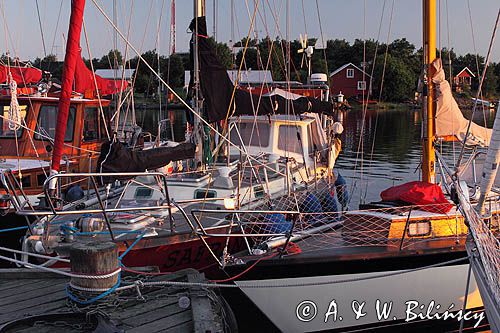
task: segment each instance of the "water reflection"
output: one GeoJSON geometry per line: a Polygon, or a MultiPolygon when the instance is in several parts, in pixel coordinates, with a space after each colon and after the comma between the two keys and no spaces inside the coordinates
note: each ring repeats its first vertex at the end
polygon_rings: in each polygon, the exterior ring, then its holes
{"type": "MultiPolygon", "coordinates": [[[[363,127],[363,111],[359,109],[353,109],[346,114],[344,119],[343,150],[336,163],[336,170],[348,180],[352,194],[351,208],[357,208],[359,203],[380,200],[380,192],[388,187],[409,181],[420,180],[421,144],[421,115],[420,110],[407,107],[400,107],[391,109],[373,109],[366,112],[363,127]]],[[[444,143],[437,148],[452,166],[461,151],[458,143],[444,143]]],[[[491,128],[494,118],[494,112],[478,110],[475,114],[474,121],[479,124],[486,124],[491,128]]],[[[472,172],[467,173],[468,178],[472,178],[472,172]]],[[[465,113],[467,118],[470,114],[470,110],[465,113]]]]}

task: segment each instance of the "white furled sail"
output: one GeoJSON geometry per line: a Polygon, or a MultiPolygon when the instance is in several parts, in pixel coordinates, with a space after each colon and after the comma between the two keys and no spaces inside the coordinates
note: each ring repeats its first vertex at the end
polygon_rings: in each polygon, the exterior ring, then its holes
{"type": "MultiPolygon", "coordinates": [[[[467,134],[467,129],[469,121],[463,115],[457,103],[453,97],[449,82],[445,78],[445,74],[442,66],[441,59],[437,58],[432,64],[435,71],[432,80],[434,86],[437,106],[435,124],[437,137],[453,136],[462,142],[467,134]]],[[[472,122],[470,128],[467,138],[466,143],[468,145],[488,146],[492,135],[492,130],[478,125],[472,122]]]]}
{"type": "Polygon", "coordinates": [[[491,189],[498,171],[498,167],[500,162],[500,102],[498,106],[494,124],[493,129],[493,133],[487,154],[483,169],[480,186],[481,190],[479,202],[477,206],[478,210],[482,210],[486,196],[487,196],[491,189]]]}

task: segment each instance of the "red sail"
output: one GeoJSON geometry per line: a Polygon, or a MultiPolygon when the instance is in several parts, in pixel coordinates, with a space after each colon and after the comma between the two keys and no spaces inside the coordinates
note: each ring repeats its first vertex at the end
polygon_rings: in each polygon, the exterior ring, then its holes
{"type": "Polygon", "coordinates": [[[72,90],[78,58],[80,58],[80,41],[84,10],[85,4],[85,0],[72,0],[70,22],[63,69],[62,76],[62,82],[61,93],[58,106],[58,111],[51,168],[51,173],[56,173],[59,171],[67,122],[69,113],[70,101],[72,94],[72,90]]]}
{"type": "MultiPolygon", "coordinates": [[[[77,61],[77,65],[75,75],[75,91],[81,93],[82,93],[86,96],[96,96],[98,91],[101,96],[116,94],[128,87],[128,81],[105,79],[99,76],[94,74],[86,65],[80,55],[77,61]],[[95,81],[93,80],[95,75],[95,81]]],[[[117,71],[118,75],[121,71],[117,71]]]]}
{"type": "Polygon", "coordinates": [[[0,65],[0,83],[8,83],[8,76],[9,70],[12,75],[13,80],[15,81],[19,87],[34,83],[41,81],[42,77],[42,71],[36,68],[29,67],[25,67],[9,66],[0,65]]]}

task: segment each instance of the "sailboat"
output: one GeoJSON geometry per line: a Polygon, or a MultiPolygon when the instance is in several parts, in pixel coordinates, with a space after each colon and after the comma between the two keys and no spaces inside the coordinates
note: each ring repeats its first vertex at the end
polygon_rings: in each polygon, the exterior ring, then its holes
{"type": "MultiPolygon", "coordinates": [[[[74,44],[79,38],[85,1],[73,1],[66,57],[50,175],[43,186],[48,209],[36,210],[24,208],[22,197],[12,200],[18,215],[36,217],[38,221],[31,227],[34,231],[26,236],[22,244],[23,260],[27,260],[31,254],[47,256],[44,265],[60,266],[58,259],[67,256],[72,245],[76,242],[115,241],[123,255],[122,262],[125,267],[155,266],[161,271],[171,271],[188,267],[202,269],[219,264],[223,253],[251,246],[242,239],[230,239],[200,235],[195,232],[199,227],[219,235],[230,234],[236,221],[224,221],[225,211],[220,208],[251,207],[260,205],[302,186],[317,182],[317,178],[329,174],[319,165],[327,160],[331,171],[336,157],[335,147],[329,147],[318,114],[334,115],[333,103],[276,89],[261,96],[237,89],[232,84],[226,72],[214,56],[215,52],[205,40],[199,40],[198,36],[206,36],[206,25],[198,1],[195,7],[199,9],[191,27],[193,38],[192,46],[195,60],[201,52],[206,56],[193,63],[200,66],[193,77],[202,85],[196,91],[195,105],[199,105],[202,92],[208,112],[208,123],[229,117],[223,110],[231,110],[233,117],[240,116],[234,123],[231,117],[226,145],[238,159],[227,159],[227,164],[213,171],[195,167],[192,171],[172,173],[163,172],[162,168],[171,161],[195,159],[195,165],[203,159],[199,155],[204,148],[199,135],[204,131],[201,125],[201,107],[197,107],[195,111],[197,121],[190,141],[174,145],[158,145],[142,150],[129,149],[115,137],[109,142],[102,145],[100,157],[96,164],[96,172],[62,173],[60,163],[61,147],[68,115],[68,97],[71,93],[74,63],[79,61],[78,45],[74,44]],[[63,181],[88,183],[90,196],[69,203],[59,200],[61,193],[60,187],[63,181]],[[194,224],[187,214],[208,207],[221,211],[216,219],[210,218],[194,224]],[[282,129],[290,131],[292,139],[283,148],[277,138],[282,129]],[[252,141],[252,133],[248,131],[257,121],[262,131],[252,141]],[[251,104],[260,104],[261,120],[244,115],[255,115],[251,104]],[[299,117],[286,115],[292,107],[296,113],[312,112],[316,114],[299,117]],[[288,154],[288,145],[292,145],[297,149],[288,154]],[[222,83],[217,89],[210,83],[215,81],[222,83]],[[266,115],[272,116],[272,121],[265,119],[266,115]],[[260,181],[264,174],[266,181],[260,181]]],[[[337,125],[337,135],[342,127],[337,125]]]]}
{"type": "MultiPolygon", "coordinates": [[[[249,250],[228,255],[224,267],[223,282],[233,282],[240,290],[223,289],[230,303],[244,305],[245,310],[236,313],[245,325],[255,325],[255,321],[244,321],[249,307],[271,323],[270,327],[281,331],[292,332],[331,330],[342,332],[361,330],[398,331],[429,325],[444,330],[461,323],[457,318],[467,316],[465,323],[469,328],[480,330],[487,326],[478,289],[473,277],[468,280],[469,265],[465,245],[468,229],[466,220],[457,201],[456,192],[470,194],[465,182],[458,182],[465,168],[461,165],[457,173],[446,174],[445,167],[434,148],[435,141],[450,139],[469,145],[488,145],[492,131],[470,123],[462,116],[445,80],[440,61],[436,56],[436,0],[423,0],[424,44],[426,88],[423,101],[422,160],[422,180],[390,188],[381,194],[383,201],[365,205],[358,210],[340,212],[325,212],[320,205],[309,203],[316,209],[289,209],[293,207],[277,199],[275,206],[284,205],[283,212],[234,210],[233,214],[245,222],[245,232],[224,236],[251,240],[254,246],[249,250]],[[274,221],[293,226],[279,235],[264,235],[274,221]],[[443,185],[449,196],[445,196],[441,187],[436,182],[436,171],[438,164],[442,172],[443,185]]],[[[498,215],[500,208],[497,194],[491,192],[486,203],[490,216],[487,226],[498,229],[498,215]]],[[[216,236],[200,227],[199,234],[216,236]]],[[[290,199],[304,202],[300,193],[290,199]]],[[[200,209],[199,214],[205,217],[211,211],[200,209]]],[[[472,158],[465,165],[471,165],[472,158]]]]}

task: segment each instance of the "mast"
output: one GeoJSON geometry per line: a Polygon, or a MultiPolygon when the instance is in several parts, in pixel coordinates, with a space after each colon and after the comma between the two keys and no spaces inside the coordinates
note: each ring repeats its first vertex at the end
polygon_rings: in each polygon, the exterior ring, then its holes
{"type": "Polygon", "coordinates": [[[171,37],[170,35],[171,41],[171,46],[170,55],[176,53],[176,23],[175,18],[176,20],[175,0],[172,0],[171,3],[171,37]]]}
{"type": "MultiPolygon", "coordinates": [[[[198,21],[196,19],[194,35],[195,33],[194,53],[194,66],[193,70],[194,80],[194,110],[197,114],[201,116],[202,104],[202,98],[200,94],[200,77],[199,58],[198,29],[198,21]]],[[[196,142],[197,147],[196,151],[195,160],[197,164],[203,161],[203,149],[202,142],[203,129],[199,119],[199,117],[194,117],[193,135],[198,135],[196,142]]],[[[205,16],[205,0],[194,0],[194,18],[205,16]]]]}
{"type": "Polygon", "coordinates": [[[423,0],[423,39],[424,61],[424,66],[426,73],[426,86],[424,89],[422,104],[422,113],[423,117],[422,126],[422,142],[423,146],[422,163],[422,180],[431,183],[435,183],[435,155],[433,146],[435,133],[434,120],[435,107],[432,80],[431,66],[429,65],[436,59],[436,0],[423,0]]]}
{"type": "MultiPolygon", "coordinates": [[[[62,77],[61,92],[58,107],[58,111],[55,134],[51,166],[51,174],[57,174],[60,169],[60,163],[62,156],[63,147],[71,99],[77,61],[80,56],[80,40],[85,4],[85,0],[73,0],[71,3],[71,12],[69,28],[62,77]]],[[[56,182],[50,183],[50,190],[55,190],[56,182]]]]}

